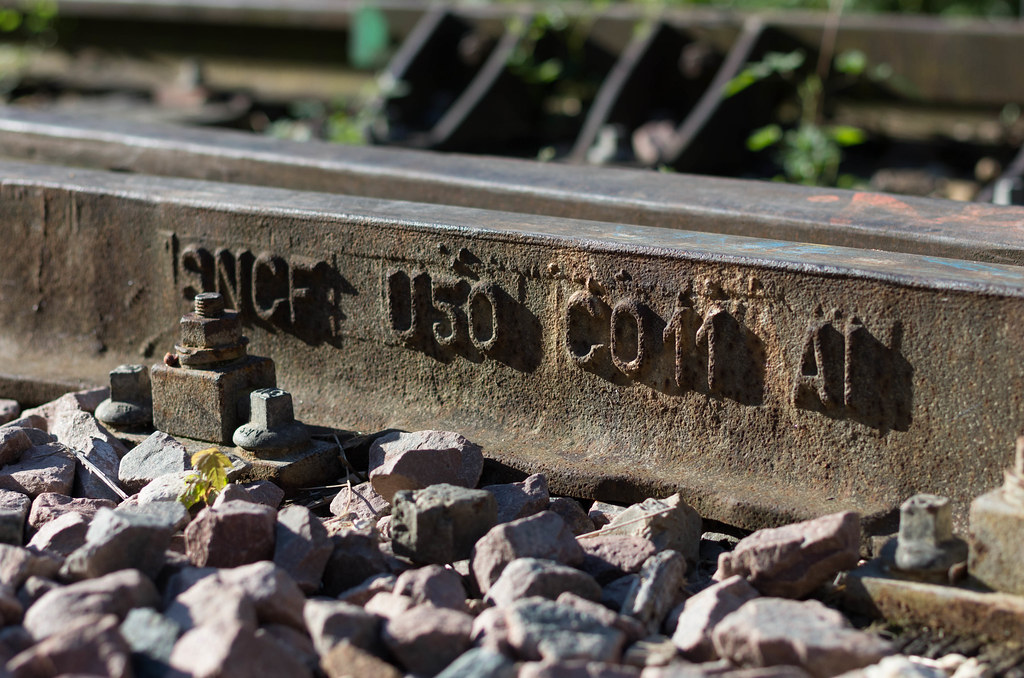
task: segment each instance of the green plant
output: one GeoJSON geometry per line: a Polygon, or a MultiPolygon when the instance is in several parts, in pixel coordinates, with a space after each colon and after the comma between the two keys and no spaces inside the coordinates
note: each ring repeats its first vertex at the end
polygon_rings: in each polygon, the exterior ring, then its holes
{"type": "Polygon", "coordinates": [[[0,8],[0,34],[3,38],[0,48],[0,100],[5,100],[10,93],[21,81],[26,70],[41,49],[52,45],[55,41],[54,25],[57,17],[57,6],[55,0],[34,0],[21,3],[18,7],[8,7],[0,8]]]}
{"type": "Polygon", "coordinates": [[[227,470],[231,468],[232,464],[231,460],[216,448],[212,447],[199,451],[192,455],[191,460],[194,472],[186,477],[186,487],[178,499],[187,509],[201,501],[209,505],[224,488],[227,483],[227,470]]]}

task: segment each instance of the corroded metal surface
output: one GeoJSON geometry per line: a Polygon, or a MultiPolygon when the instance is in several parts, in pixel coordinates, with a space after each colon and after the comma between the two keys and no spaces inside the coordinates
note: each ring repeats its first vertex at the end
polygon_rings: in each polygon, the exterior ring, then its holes
{"type": "Polygon", "coordinates": [[[614,169],[563,166],[504,159],[367,147],[342,147],[325,143],[295,143],[237,132],[108,121],[85,117],[0,109],[0,157],[86,167],[434,203],[580,219],[884,250],[988,262],[1024,264],[1024,209],[842,190],[614,169]]]}
{"type": "Polygon", "coordinates": [[[869,528],[881,529],[903,498],[921,490],[947,494],[961,519],[971,498],[997,483],[1011,441],[1024,424],[1021,332],[1024,321],[1024,269],[1000,265],[693,232],[184,180],[0,163],[0,226],[11,256],[0,274],[6,297],[0,327],[0,374],[44,364],[42,356],[66,356],[58,369],[102,382],[111,366],[159,357],[175,343],[178,318],[198,291],[221,291],[243,320],[253,353],[274,358],[280,385],[294,394],[296,414],[306,421],[348,428],[452,428],[479,442],[498,464],[547,473],[559,493],[627,500],[680,489],[704,516],[747,528],[851,508],[865,512],[869,528]]]}

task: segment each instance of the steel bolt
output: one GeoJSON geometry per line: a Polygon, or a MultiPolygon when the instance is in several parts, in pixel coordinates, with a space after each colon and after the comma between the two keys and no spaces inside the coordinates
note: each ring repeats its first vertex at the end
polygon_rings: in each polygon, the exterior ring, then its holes
{"type": "Polygon", "coordinates": [[[1007,500],[1015,504],[1024,505],[1024,436],[1017,437],[1014,464],[1013,468],[1004,470],[1004,480],[1003,493],[1007,500]]]}
{"type": "Polygon", "coordinates": [[[149,370],[141,365],[120,365],[109,373],[110,385],[110,396],[97,407],[96,416],[102,423],[116,429],[148,428],[152,415],[151,392],[149,370]]]}
{"type": "Polygon", "coordinates": [[[194,299],[194,309],[196,314],[202,318],[215,318],[223,315],[225,308],[225,303],[223,297],[220,293],[212,292],[204,292],[196,295],[194,299]]]}
{"type": "Polygon", "coordinates": [[[910,498],[902,504],[898,540],[894,558],[896,569],[928,577],[944,578],[954,564],[965,561],[967,557],[967,543],[952,534],[952,505],[946,497],[929,494],[919,494],[910,498]]]}
{"type": "Polygon", "coordinates": [[[265,388],[252,391],[250,395],[250,421],[237,429],[233,436],[233,442],[240,448],[262,458],[275,458],[307,447],[310,440],[309,432],[303,424],[294,420],[292,397],[287,391],[277,388],[265,388]]]}

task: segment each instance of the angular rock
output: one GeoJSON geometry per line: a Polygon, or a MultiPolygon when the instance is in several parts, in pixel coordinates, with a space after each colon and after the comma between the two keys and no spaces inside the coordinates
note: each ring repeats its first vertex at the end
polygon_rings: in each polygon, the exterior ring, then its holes
{"type": "Polygon", "coordinates": [[[23,609],[27,609],[48,592],[61,587],[58,582],[38,576],[30,576],[18,591],[18,598],[22,605],[23,609]]]}
{"type": "Polygon", "coordinates": [[[481,488],[492,493],[495,497],[497,505],[497,522],[502,523],[533,515],[548,508],[550,499],[548,489],[547,477],[543,474],[533,474],[521,482],[504,484],[489,485],[481,488]]]}
{"type": "Polygon", "coordinates": [[[404,668],[410,673],[434,675],[443,669],[471,646],[470,636],[474,619],[464,612],[425,605],[420,605],[400,616],[387,621],[381,635],[385,645],[404,668]]]}
{"type": "Polygon", "coordinates": [[[4,427],[0,429],[0,465],[5,465],[15,463],[19,461],[23,453],[34,445],[30,437],[24,429],[16,427],[4,427]]]}
{"type": "Polygon", "coordinates": [[[602,593],[601,603],[610,609],[617,611],[621,610],[627,598],[640,579],[639,574],[629,574],[614,580],[603,586],[602,593]]]}
{"type": "Polygon", "coordinates": [[[476,647],[468,650],[445,668],[436,678],[517,678],[516,664],[500,653],[482,647],[476,647]]]}
{"type": "Polygon", "coordinates": [[[173,437],[160,431],[156,431],[124,455],[120,461],[117,477],[123,489],[129,494],[135,494],[155,479],[166,474],[183,472],[191,468],[190,456],[184,446],[173,437]]]}
{"type": "Polygon", "coordinates": [[[165,674],[169,666],[170,655],[181,632],[180,625],[151,608],[135,608],[129,612],[120,625],[120,632],[132,652],[132,660],[138,674],[152,676],[165,674]]]}
{"type": "MultiPolygon", "coordinates": [[[[522,664],[517,678],[638,678],[642,675],[639,668],[632,666],[582,660],[568,660],[555,662],[530,662],[522,664]]],[[[694,673],[692,674],[680,674],[677,678],[697,678],[704,674],[694,673]]],[[[646,678],[648,674],[644,671],[643,676],[646,678]]]]}
{"type": "Polygon", "coordinates": [[[533,558],[518,558],[509,563],[497,580],[488,591],[485,599],[500,607],[509,605],[519,599],[534,596],[555,600],[564,592],[570,592],[586,599],[599,601],[601,597],[601,587],[591,576],[579,570],[552,561],[533,558]]]}
{"type": "Polygon", "coordinates": [[[79,412],[94,413],[99,404],[109,397],[109,388],[94,388],[65,394],[54,400],[32,409],[26,410],[22,413],[22,417],[39,417],[43,419],[42,429],[53,432],[58,420],[66,416],[79,412]]]}
{"type": "Polygon", "coordinates": [[[24,530],[26,521],[32,501],[28,496],[20,492],[0,489],[0,542],[20,546],[24,539],[24,530]]]}
{"type": "Polygon", "coordinates": [[[696,662],[712,661],[718,658],[712,640],[712,630],[727,615],[737,610],[745,603],[757,597],[758,593],[745,579],[736,575],[703,590],[686,600],[678,617],[671,640],[687,659],[696,662]]]}
{"type": "MultiPolygon", "coordinates": [[[[9,428],[18,428],[26,430],[27,434],[31,430],[48,436],[46,419],[36,414],[27,414],[23,412],[19,417],[4,424],[0,424],[0,430],[5,430],[9,428]]],[[[42,441],[36,443],[34,439],[34,444],[43,444],[47,442],[52,442],[55,440],[49,437],[42,441]]]]}
{"type": "Polygon", "coordinates": [[[482,449],[457,433],[441,431],[420,431],[413,433],[392,433],[376,439],[369,450],[370,481],[377,492],[391,503],[396,491],[421,489],[434,484],[444,483],[472,488],[478,483],[483,467],[482,449]]]}
{"type": "Polygon", "coordinates": [[[105,508],[99,511],[90,523],[86,536],[85,544],[68,556],[61,571],[62,577],[69,580],[94,578],[120,570],[134,567],[154,580],[165,562],[165,553],[169,544],[173,526],[152,513],[137,509],[117,511],[105,508]]]}
{"type": "Polygon", "coordinates": [[[460,575],[453,570],[436,565],[428,566],[405,571],[398,576],[393,589],[394,593],[411,597],[416,604],[429,603],[436,607],[465,610],[466,599],[467,595],[460,575]]]}
{"type": "Polygon", "coordinates": [[[324,570],[332,554],[334,546],[319,518],[306,508],[299,505],[291,505],[278,512],[275,532],[274,563],[289,573],[304,593],[314,593],[320,589],[324,570]]]}
{"type": "Polygon", "coordinates": [[[750,600],[717,624],[712,633],[714,647],[719,656],[739,666],[762,667],[785,665],[799,666],[815,677],[824,678],[877,663],[884,657],[896,652],[890,643],[868,633],[854,630],[840,613],[814,600],[800,602],[766,597],[750,600]]]}
{"type": "MultiPolygon", "coordinates": [[[[92,414],[82,411],[73,411],[57,418],[56,422],[51,421],[49,432],[56,436],[61,443],[82,454],[112,482],[117,483],[120,458],[128,452],[123,444],[107,431],[92,414]]],[[[109,499],[118,503],[122,498],[94,471],[78,461],[76,468],[74,487],[74,496],[109,499]]]]}
{"type": "Polygon", "coordinates": [[[547,509],[563,518],[575,536],[593,532],[597,527],[584,509],[576,500],[566,497],[555,497],[550,499],[547,509]]]}
{"type": "Polygon", "coordinates": [[[101,508],[114,508],[118,505],[111,500],[105,499],[75,498],[62,494],[48,492],[37,495],[32,503],[28,519],[28,523],[31,528],[38,530],[46,523],[70,512],[82,515],[88,523],[101,508]]]}
{"type": "Polygon", "coordinates": [[[601,584],[606,584],[624,575],[639,572],[645,561],[657,552],[657,547],[648,539],[642,537],[625,535],[609,535],[598,534],[578,540],[586,555],[579,568],[590,574],[601,584]]]}
{"type": "Polygon", "coordinates": [[[270,637],[258,635],[256,631],[244,625],[228,623],[222,626],[195,628],[185,633],[175,645],[170,658],[170,666],[194,678],[250,678],[254,676],[287,676],[291,678],[304,678],[313,676],[307,666],[270,637]]]}
{"type": "Polygon", "coordinates": [[[238,587],[253,601],[260,623],[265,624],[273,623],[286,625],[304,631],[303,610],[306,599],[296,583],[283,569],[268,561],[262,561],[238,567],[218,570],[213,576],[214,580],[219,580],[225,585],[238,587]]]}
{"type": "Polygon", "coordinates": [[[597,529],[601,529],[608,524],[618,515],[625,511],[626,507],[620,506],[599,501],[595,501],[588,511],[588,516],[592,521],[597,529]]]}
{"type": "Polygon", "coordinates": [[[261,627],[256,634],[257,638],[262,640],[264,636],[276,642],[289,654],[300,660],[310,671],[316,673],[319,665],[319,656],[315,649],[312,641],[307,633],[288,626],[277,624],[268,624],[261,627]]]}
{"type": "Polygon", "coordinates": [[[191,475],[193,471],[185,471],[177,473],[166,474],[155,479],[140,490],[135,496],[138,504],[143,504],[158,501],[177,501],[186,489],[186,478],[191,475]]]}
{"type": "Polygon", "coordinates": [[[131,609],[138,607],[156,607],[161,600],[153,583],[139,571],[133,570],[123,570],[94,579],[78,582],[46,593],[26,612],[23,624],[36,640],[48,637],[60,631],[67,625],[69,618],[112,614],[121,621],[131,609]]]}
{"type": "Polygon", "coordinates": [[[119,631],[120,621],[115,615],[91,616],[70,624],[14,657],[7,664],[8,671],[16,678],[65,675],[100,675],[115,678],[128,678],[132,676],[130,648],[119,631]]]}
{"type": "Polygon", "coordinates": [[[568,606],[592,616],[607,626],[617,628],[626,634],[628,642],[638,641],[648,635],[646,627],[635,618],[614,612],[602,604],[579,596],[570,592],[564,592],[556,598],[556,602],[568,606]]]}
{"type": "Polygon", "coordinates": [[[533,516],[497,525],[479,539],[473,549],[471,567],[481,592],[486,593],[499,576],[506,565],[516,558],[529,557],[546,559],[569,565],[578,565],[583,561],[584,552],[563,520],[553,512],[545,511],[533,516]]]}
{"type": "Polygon", "coordinates": [[[358,586],[371,577],[382,574],[390,573],[389,564],[379,547],[379,543],[375,533],[351,529],[340,531],[331,537],[334,548],[323,575],[323,591],[326,595],[335,596],[348,589],[358,586]]]}
{"type": "Polygon", "coordinates": [[[240,486],[247,492],[250,501],[277,509],[280,505],[285,495],[284,490],[274,483],[267,480],[253,481],[255,482],[244,483],[240,486]]]}
{"type": "Polygon", "coordinates": [[[6,424],[18,418],[21,414],[21,408],[19,404],[16,400],[8,399],[0,399],[0,425],[6,424]]]}
{"type": "Polygon", "coordinates": [[[34,644],[34,640],[22,626],[10,626],[0,629],[0,660],[5,664],[12,658],[19,653],[29,648],[34,644]]]}
{"type": "Polygon", "coordinates": [[[382,620],[358,606],[330,599],[314,599],[306,600],[303,613],[305,624],[318,654],[325,655],[335,646],[340,643],[347,643],[372,652],[375,647],[382,620]]]}
{"type": "Polygon", "coordinates": [[[741,540],[732,552],[721,554],[714,578],[720,581],[737,574],[742,575],[764,595],[794,598],[802,598],[841,571],[855,568],[859,558],[860,520],[857,513],[843,512],[777,528],[760,530],[741,540]]]}
{"type": "Polygon", "coordinates": [[[174,533],[184,528],[190,521],[191,517],[188,511],[180,501],[155,501],[142,504],[133,504],[126,501],[116,507],[116,512],[129,513],[134,515],[145,516],[155,524],[160,524],[166,526],[174,533]]]}
{"type": "Polygon", "coordinates": [[[391,525],[392,546],[396,555],[406,556],[415,562],[441,564],[469,558],[475,543],[496,523],[495,499],[490,492],[465,488],[449,484],[437,484],[415,492],[404,490],[395,493],[391,525]]]}
{"type": "Polygon", "coordinates": [[[391,508],[387,500],[375,491],[371,483],[367,481],[350,487],[343,487],[330,503],[330,510],[333,515],[341,517],[352,517],[360,519],[375,521],[384,516],[390,515],[391,508]]]}
{"type": "Polygon", "coordinates": [[[416,606],[416,601],[410,596],[389,592],[379,592],[366,602],[364,606],[365,611],[385,619],[390,619],[399,617],[409,610],[416,606]]]}
{"type": "Polygon", "coordinates": [[[75,459],[72,453],[61,443],[49,443],[42,445],[36,445],[24,451],[18,462],[0,468],[0,488],[21,492],[33,498],[43,493],[52,492],[67,495],[71,495],[75,474],[75,459]]]}
{"type": "Polygon", "coordinates": [[[232,625],[244,626],[254,631],[259,623],[254,602],[240,587],[226,584],[215,576],[209,576],[202,579],[184,591],[178,594],[167,608],[165,616],[176,624],[183,632],[202,627],[224,627],[232,625]]]}
{"type": "MultiPolygon", "coordinates": [[[[899,655],[884,657],[879,663],[859,669],[843,673],[836,678],[945,678],[951,674],[944,670],[913,661],[907,657],[899,655]]],[[[979,670],[970,671],[958,669],[952,674],[961,678],[981,678],[984,674],[979,670]]]]}
{"type": "Polygon", "coordinates": [[[686,582],[686,562],[681,553],[670,550],[664,550],[647,559],[641,569],[639,578],[627,595],[621,609],[622,614],[634,617],[646,625],[649,633],[657,633],[670,610],[680,602],[686,582]]]}
{"type": "Polygon", "coordinates": [[[8,586],[16,590],[31,576],[37,576],[45,578],[54,578],[59,570],[61,561],[48,554],[41,554],[22,547],[4,544],[0,544],[0,584],[8,586]]]}
{"type": "Polygon", "coordinates": [[[378,593],[383,592],[392,592],[397,581],[396,575],[392,574],[380,574],[370,577],[361,584],[357,586],[346,590],[337,596],[337,599],[355,605],[363,606],[378,593]]]}
{"type": "Polygon", "coordinates": [[[658,550],[672,549],[683,555],[691,569],[695,569],[699,559],[699,550],[702,531],[702,522],[698,513],[684,501],[678,493],[663,500],[651,498],[639,504],[634,504],[614,517],[609,524],[602,528],[603,534],[622,534],[642,537],[652,541],[658,550]]]}
{"type": "Polygon", "coordinates": [[[346,643],[341,643],[334,646],[329,652],[322,656],[320,664],[321,668],[328,678],[361,678],[365,677],[384,678],[402,678],[403,673],[390,664],[370,653],[356,646],[346,643]]]}
{"type": "Polygon", "coordinates": [[[507,641],[521,659],[557,661],[576,659],[609,662],[617,662],[621,657],[626,640],[626,634],[619,629],[606,626],[602,620],[573,607],[541,598],[527,598],[516,602],[504,609],[507,626],[507,641]]]}
{"type": "Polygon", "coordinates": [[[228,568],[273,558],[276,520],[276,511],[267,506],[240,501],[232,501],[215,508],[204,508],[185,529],[186,552],[193,565],[228,568]]]}
{"type": "Polygon", "coordinates": [[[68,512],[55,519],[48,522],[40,528],[27,544],[28,548],[38,551],[45,551],[63,558],[85,544],[86,536],[89,526],[89,520],[81,514],[73,512],[68,512]]]}

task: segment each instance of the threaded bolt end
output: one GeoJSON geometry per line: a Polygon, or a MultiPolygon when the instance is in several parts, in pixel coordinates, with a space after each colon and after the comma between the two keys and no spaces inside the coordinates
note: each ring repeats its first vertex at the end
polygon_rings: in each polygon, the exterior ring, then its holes
{"type": "Polygon", "coordinates": [[[221,316],[225,309],[225,303],[223,297],[220,293],[212,292],[204,292],[196,295],[194,299],[194,309],[196,314],[201,317],[208,318],[212,318],[221,316]]]}

